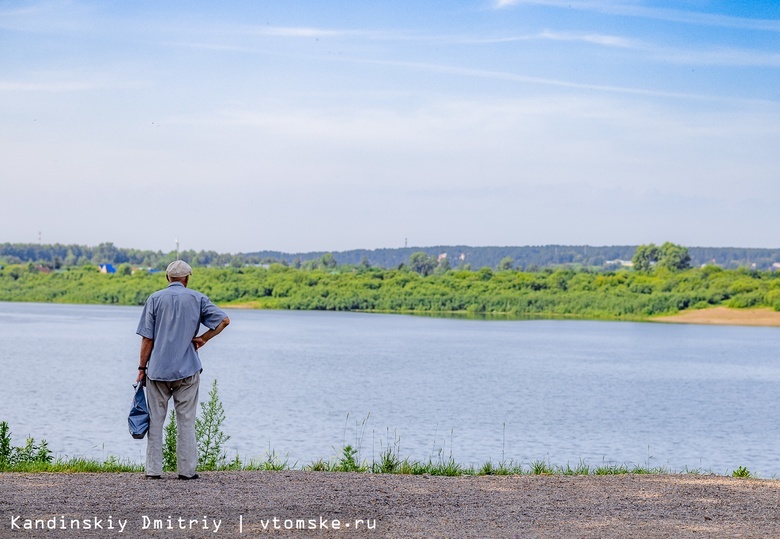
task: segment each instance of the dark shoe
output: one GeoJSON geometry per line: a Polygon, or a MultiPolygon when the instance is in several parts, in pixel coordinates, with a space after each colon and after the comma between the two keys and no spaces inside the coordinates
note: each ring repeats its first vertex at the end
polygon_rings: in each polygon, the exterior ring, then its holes
{"type": "Polygon", "coordinates": [[[145,479],[155,480],[159,480],[163,478],[159,475],[145,475],[145,479]]]}
{"type": "Polygon", "coordinates": [[[199,475],[197,473],[192,476],[178,475],[178,478],[181,480],[192,480],[199,479],[199,475]]]}

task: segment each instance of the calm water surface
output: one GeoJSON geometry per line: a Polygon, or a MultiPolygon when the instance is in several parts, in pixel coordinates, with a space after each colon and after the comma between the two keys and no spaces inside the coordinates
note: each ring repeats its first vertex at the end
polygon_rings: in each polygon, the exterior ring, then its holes
{"type": "MultiPolygon", "coordinates": [[[[780,475],[780,436],[778,402],[780,391],[780,329],[579,321],[482,321],[374,314],[230,310],[231,326],[201,351],[204,368],[201,401],[216,377],[227,419],[223,429],[230,435],[229,456],[264,459],[269,449],[299,465],[335,456],[343,444],[361,442],[361,456],[370,460],[384,446],[400,439],[401,456],[421,460],[451,455],[460,463],[480,465],[489,459],[527,463],[544,458],[553,464],[610,462],[711,470],[721,474],[743,465],[765,477],[780,475]]],[[[0,419],[9,422],[17,446],[28,435],[46,439],[58,455],[103,458],[111,454],[141,462],[146,442],[133,440],[127,432],[126,418],[132,396],[140,339],[134,334],[141,308],[0,303],[0,419]]]]}

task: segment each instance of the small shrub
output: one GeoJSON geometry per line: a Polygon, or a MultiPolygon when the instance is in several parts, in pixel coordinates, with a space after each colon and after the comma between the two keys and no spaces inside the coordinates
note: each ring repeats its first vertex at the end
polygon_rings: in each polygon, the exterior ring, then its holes
{"type": "Polygon", "coordinates": [[[366,467],[358,462],[357,457],[358,450],[348,444],[343,447],[341,456],[333,468],[333,471],[352,472],[361,472],[366,470],[366,467]]]}

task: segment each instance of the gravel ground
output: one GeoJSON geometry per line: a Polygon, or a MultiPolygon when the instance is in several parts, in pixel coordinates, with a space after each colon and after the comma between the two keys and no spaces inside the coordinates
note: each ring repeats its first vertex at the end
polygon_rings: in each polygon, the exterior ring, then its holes
{"type": "Polygon", "coordinates": [[[179,481],[174,474],[157,481],[145,480],[141,474],[119,473],[87,474],[0,474],[0,537],[157,537],[186,538],[217,537],[421,537],[623,538],[682,537],[780,537],[780,481],[692,475],[541,476],[441,477],[287,471],[283,472],[204,472],[197,481],[179,481]],[[24,530],[25,524],[36,525],[55,526],[59,529],[24,530]],[[303,524],[304,530],[284,529],[303,524]],[[156,519],[163,529],[145,529],[154,527],[156,519]]]}

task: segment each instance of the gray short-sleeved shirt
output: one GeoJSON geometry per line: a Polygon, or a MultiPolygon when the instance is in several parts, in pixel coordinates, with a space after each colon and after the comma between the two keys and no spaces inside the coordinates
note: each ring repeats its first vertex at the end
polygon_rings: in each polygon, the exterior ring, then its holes
{"type": "Polygon", "coordinates": [[[179,380],[193,375],[203,369],[192,339],[196,336],[201,324],[210,329],[215,329],[227,316],[224,312],[213,304],[205,295],[187,288],[180,282],[172,282],[168,287],[151,295],[145,304],[136,333],[140,336],[155,340],[148,366],[147,377],[152,380],[169,381],[179,380]]]}

